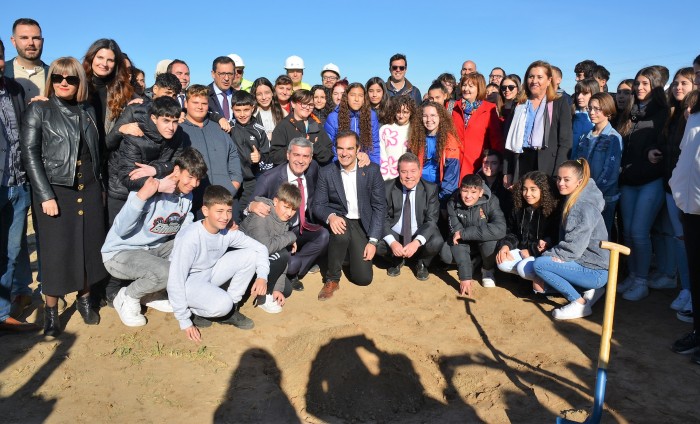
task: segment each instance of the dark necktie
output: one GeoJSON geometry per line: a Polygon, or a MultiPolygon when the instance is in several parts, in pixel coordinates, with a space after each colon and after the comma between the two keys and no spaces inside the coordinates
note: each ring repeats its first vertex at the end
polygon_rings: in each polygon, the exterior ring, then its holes
{"type": "Polygon", "coordinates": [[[411,226],[412,214],[411,204],[410,200],[410,196],[411,190],[407,190],[405,199],[403,207],[403,213],[402,232],[403,244],[404,246],[411,242],[412,236],[411,226]]]}
{"type": "Polygon", "coordinates": [[[306,201],[306,197],[302,178],[297,178],[297,184],[301,194],[301,200],[299,210],[299,216],[300,222],[299,229],[299,233],[302,234],[304,230],[312,231],[316,231],[321,228],[319,225],[307,223],[305,215],[306,201]]]}
{"type": "Polygon", "coordinates": [[[181,95],[178,95],[179,102],[182,108],[186,107],[185,106],[185,95],[183,94],[179,94],[181,95]]]}
{"type": "Polygon", "coordinates": [[[226,92],[222,92],[222,108],[224,117],[228,122],[230,119],[230,110],[226,92]]]}

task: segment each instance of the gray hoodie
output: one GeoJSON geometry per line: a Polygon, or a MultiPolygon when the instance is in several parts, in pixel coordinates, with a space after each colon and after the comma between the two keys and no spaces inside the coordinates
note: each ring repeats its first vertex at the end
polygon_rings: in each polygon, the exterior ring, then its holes
{"type": "Polygon", "coordinates": [[[605,206],[605,202],[602,193],[591,178],[584,188],[576,202],[570,210],[568,215],[560,228],[560,242],[541,255],[556,257],[566,262],[574,261],[585,267],[593,269],[608,269],[609,257],[609,251],[600,248],[600,241],[608,239],[608,233],[601,214],[605,206]]]}

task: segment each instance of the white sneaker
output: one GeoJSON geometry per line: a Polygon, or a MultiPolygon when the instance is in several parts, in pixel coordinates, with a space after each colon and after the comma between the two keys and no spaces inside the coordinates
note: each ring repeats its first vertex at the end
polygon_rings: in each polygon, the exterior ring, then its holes
{"type": "Polygon", "coordinates": [[[623,293],[623,299],[630,301],[638,301],[648,296],[649,292],[646,281],[641,279],[635,279],[634,283],[628,290],[623,293]]]}
{"type": "Polygon", "coordinates": [[[492,270],[486,270],[482,268],[481,270],[482,274],[482,287],[487,288],[492,288],[496,287],[496,283],[494,277],[494,271],[492,270]]]}
{"type": "Polygon", "coordinates": [[[173,313],[173,309],[168,299],[162,299],[158,300],[153,300],[146,303],[145,306],[165,313],[173,313]]]}
{"type": "Polygon", "coordinates": [[[634,283],[635,278],[634,274],[630,273],[622,282],[618,282],[617,287],[617,293],[623,293],[630,289],[634,283]]]}
{"type": "Polygon", "coordinates": [[[256,305],[264,311],[273,314],[279,313],[282,311],[282,307],[274,300],[272,295],[269,294],[265,296],[265,303],[256,305]]]}
{"type": "Polygon", "coordinates": [[[581,296],[586,300],[586,307],[592,308],[595,303],[603,296],[606,290],[605,287],[600,287],[602,288],[586,290],[581,296]]]}
{"type": "Polygon", "coordinates": [[[686,289],[682,289],[679,294],[670,306],[673,310],[677,311],[681,311],[684,307],[691,299],[691,295],[690,290],[686,289]]]}
{"type": "Polygon", "coordinates": [[[692,299],[691,297],[681,310],[678,311],[676,315],[678,320],[689,323],[694,323],[694,315],[693,310],[692,299]]]}
{"type": "Polygon", "coordinates": [[[553,310],[552,313],[553,318],[557,320],[566,320],[579,318],[587,316],[591,314],[592,312],[591,308],[586,304],[582,304],[575,301],[561,307],[553,310]]]}
{"type": "Polygon", "coordinates": [[[113,302],[114,307],[124,325],[134,327],[142,326],[146,324],[146,318],[140,313],[141,307],[139,300],[129,297],[126,293],[126,288],[122,287],[118,293],[113,302]]]}
{"type": "Polygon", "coordinates": [[[655,278],[649,279],[648,283],[648,287],[654,289],[660,290],[661,289],[671,289],[676,288],[677,284],[676,278],[674,274],[674,276],[669,276],[664,274],[660,274],[655,278]]]}

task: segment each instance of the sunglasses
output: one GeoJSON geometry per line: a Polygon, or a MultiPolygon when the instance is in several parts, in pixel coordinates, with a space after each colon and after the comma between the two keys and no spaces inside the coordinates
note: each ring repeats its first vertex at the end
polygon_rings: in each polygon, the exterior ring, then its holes
{"type": "Polygon", "coordinates": [[[244,71],[245,70],[241,68],[237,68],[235,71],[235,73],[239,75],[243,75],[244,71]]]}
{"type": "Polygon", "coordinates": [[[75,86],[79,85],[81,79],[77,76],[68,76],[64,77],[63,75],[59,74],[51,74],[51,82],[55,84],[60,84],[65,79],[68,84],[71,85],[75,86]]]}
{"type": "Polygon", "coordinates": [[[392,66],[392,70],[397,71],[404,71],[406,68],[406,66],[392,66]]]}
{"type": "Polygon", "coordinates": [[[516,89],[518,87],[515,85],[503,85],[499,88],[501,88],[501,91],[512,91],[516,89]]]}

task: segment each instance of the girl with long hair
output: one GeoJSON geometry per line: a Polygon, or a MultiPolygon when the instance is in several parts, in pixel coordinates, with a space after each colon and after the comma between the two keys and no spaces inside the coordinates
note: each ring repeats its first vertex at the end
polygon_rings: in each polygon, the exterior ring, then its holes
{"type": "Polygon", "coordinates": [[[263,125],[270,141],[275,127],[288,113],[282,108],[274,95],[274,88],[272,84],[267,78],[261,77],[254,81],[250,92],[255,97],[257,106],[255,115],[257,122],[263,125]]]}
{"type": "Polygon", "coordinates": [[[381,126],[379,131],[380,143],[380,163],[381,173],[384,180],[394,179],[398,177],[398,159],[407,151],[409,131],[412,121],[415,122],[416,112],[416,108],[415,103],[410,96],[402,95],[393,97],[389,101],[387,115],[393,117],[389,123],[381,126]]]}
{"type": "Polygon", "coordinates": [[[571,160],[579,158],[578,151],[578,145],[582,136],[588,133],[594,126],[590,119],[588,111],[589,107],[589,103],[591,96],[601,91],[597,81],[593,78],[587,78],[576,82],[573,99],[574,103],[572,106],[573,111],[572,120],[572,147],[570,155],[571,160]]]}
{"type": "Polygon", "coordinates": [[[616,114],[614,119],[612,122],[613,127],[622,135],[624,135],[629,132],[629,128],[624,128],[629,121],[629,118],[634,101],[634,94],[633,90],[634,84],[634,79],[625,79],[619,83],[615,95],[616,114]]]}
{"type": "MultiPolygon", "coordinates": [[[[544,252],[534,262],[534,272],[545,284],[561,293],[571,303],[553,310],[552,314],[555,320],[573,319],[587,316],[592,313],[592,306],[604,293],[603,287],[607,284],[609,252],[598,245],[608,237],[602,215],[604,204],[603,196],[590,176],[590,167],[585,159],[564,161],[557,169],[557,185],[560,195],[565,196],[559,233],[559,242],[544,252]]],[[[543,291],[544,287],[535,287],[539,291],[543,291]]]]}
{"type": "Polygon", "coordinates": [[[507,135],[513,118],[513,114],[517,103],[516,99],[520,89],[521,84],[521,80],[519,76],[515,74],[509,74],[501,81],[500,88],[503,100],[503,104],[499,113],[504,126],[502,128],[504,140],[507,135]]]}
{"type": "Polygon", "coordinates": [[[367,100],[377,115],[380,125],[387,123],[394,119],[388,113],[387,105],[389,98],[384,81],[379,77],[372,77],[366,82],[365,87],[367,94],[367,100]]]}
{"type": "Polygon", "coordinates": [[[332,110],[334,105],[328,94],[329,90],[328,90],[322,85],[314,85],[311,89],[314,104],[313,115],[321,121],[321,124],[325,123],[325,121],[328,115],[332,110]]]}
{"type": "Polygon", "coordinates": [[[291,113],[291,108],[290,99],[293,92],[293,81],[289,76],[285,75],[280,75],[276,80],[274,86],[274,96],[277,101],[282,108],[286,113],[291,113]]]}

